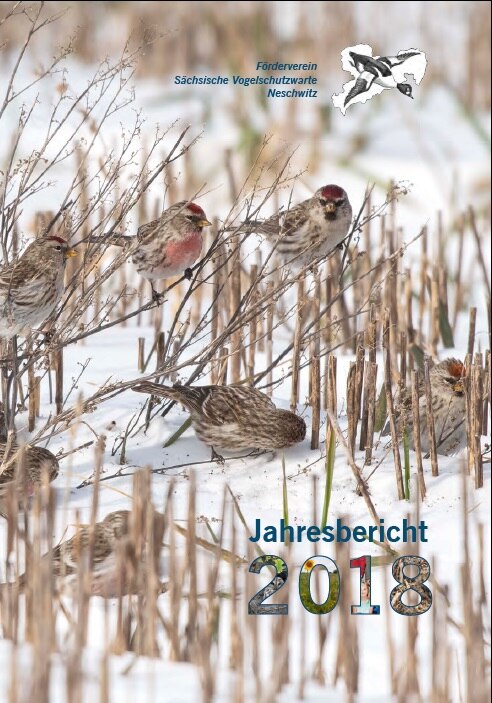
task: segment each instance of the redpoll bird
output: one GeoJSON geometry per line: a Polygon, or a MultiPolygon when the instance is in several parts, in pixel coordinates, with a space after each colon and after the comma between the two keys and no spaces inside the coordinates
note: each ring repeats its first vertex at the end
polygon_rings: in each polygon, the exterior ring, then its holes
{"type": "MultiPolygon", "coordinates": [[[[130,516],[130,511],[124,510],[117,510],[106,515],[104,519],[94,524],[93,562],[95,567],[99,566],[116,548],[118,544],[129,532],[130,516]]],[[[55,547],[52,553],[54,575],[69,575],[75,572],[80,561],[80,556],[88,547],[90,543],[90,525],[81,525],[74,536],[55,547]]]]}
{"type": "Polygon", "coordinates": [[[249,449],[275,450],[285,448],[305,439],[306,427],[304,420],[292,412],[278,409],[268,396],[256,389],[241,385],[219,386],[185,386],[177,385],[170,387],[148,382],[143,382],[133,387],[133,390],[171,399],[182,404],[190,413],[193,427],[198,437],[206,444],[212,447],[212,458],[221,458],[214,450],[218,448],[235,451],[249,449]]]}
{"type": "MultiPolygon", "coordinates": [[[[160,554],[164,523],[162,514],[154,511],[153,535],[155,542],[153,546],[153,554],[149,554],[147,549],[141,551],[141,558],[137,560],[135,545],[131,537],[131,512],[126,510],[118,510],[108,514],[102,521],[95,523],[93,537],[89,525],[80,525],[76,533],[72,537],[53,548],[51,552],[41,558],[50,561],[50,569],[58,581],[59,589],[72,594],[77,592],[77,570],[88,566],[87,557],[92,538],[92,564],[90,580],[90,594],[110,598],[129,593],[136,592],[142,569],[149,569],[149,557],[158,568],[158,558],[160,554]]],[[[19,588],[23,589],[26,584],[26,574],[21,574],[18,579],[19,588]]]]}
{"type": "Polygon", "coordinates": [[[346,191],[337,185],[331,184],[319,188],[312,197],[286,211],[261,222],[246,223],[246,229],[264,234],[273,243],[277,242],[276,251],[282,262],[292,264],[297,268],[303,268],[326,256],[336,248],[347,236],[352,218],[352,209],[346,191]]]}
{"type": "MultiPolygon", "coordinates": [[[[48,473],[49,481],[53,481],[58,475],[59,471],[59,464],[55,455],[45,448],[36,446],[26,446],[24,450],[25,474],[27,481],[27,485],[33,488],[41,483],[42,474],[45,469],[48,473]]],[[[5,455],[6,445],[6,441],[0,441],[0,491],[4,488],[9,481],[13,481],[16,476],[16,468],[21,460],[21,450],[17,444],[13,444],[10,449],[8,458],[5,455]]]]}
{"type": "MultiPolygon", "coordinates": [[[[203,240],[203,228],[211,225],[207,218],[203,209],[195,203],[184,201],[180,201],[163,212],[161,216],[155,220],[140,226],[137,232],[138,247],[132,256],[132,260],[141,276],[150,282],[184,274],[191,277],[190,268],[200,256],[203,240]]],[[[109,237],[110,242],[117,245],[132,243],[135,238],[119,235],[109,237]]]]}
{"type": "MultiPolygon", "coordinates": [[[[118,510],[107,515],[104,520],[94,525],[93,548],[93,569],[98,569],[117,547],[118,543],[129,533],[129,511],[123,510],[118,510]]],[[[81,525],[74,536],[53,548],[51,552],[43,556],[41,560],[49,560],[53,576],[62,577],[70,576],[76,573],[78,567],[82,560],[82,554],[87,554],[87,550],[90,544],[90,525],[81,525]]],[[[19,587],[23,589],[26,584],[26,574],[21,574],[18,578],[19,587]]]]}
{"type": "Polygon", "coordinates": [[[19,499],[24,494],[28,497],[32,496],[36,488],[41,485],[44,471],[46,472],[50,482],[57,478],[59,471],[59,464],[55,455],[45,448],[34,446],[25,446],[24,453],[20,451],[18,445],[11,446],[8,457],[4,455],[7,445],[3,438],[0,442],[0,515],[5,515],[6,509],[5,499],[11,487],[16,489],[19,499]],[[23,463],[23,475],[18,472],[22,469],[21,462],[23,463]]]}
{"type": "MultiPolygon", "coordinates": [[[[455,454],[466,445],[465,404],[465,399],[463,379],[465,374],[465,369],[461,361],[453,358],[447,358],[431,368],[429,374],[432,399],[432,413],[434,420],[437,450],[439,454],[448,455],[455,454]]],[[[423,453],[430,451],[424,384],[419,387],[419,407],[421,446],[423,453]]],[[[404,399],[404,415],[410,446],[414,449],[413,434],[413,418],[410,398],[404,399]]],[[[387,426],[382,434],[390,434],[387,426]]],[[[402,432],[402,422],[398,422],[400,430],[402,432]]]]}
{"type": "Polygon", "coordinates": [[[35,328],[44,323],[54,310],[64,291],[64,273],[67,258],[78,255],[76,251],[71,249],[65,240],[56,236],[40,237],[33,241],[16,261],[0,269],[0,337],[9,339],[18,334],[27,335],[35,328]]]}

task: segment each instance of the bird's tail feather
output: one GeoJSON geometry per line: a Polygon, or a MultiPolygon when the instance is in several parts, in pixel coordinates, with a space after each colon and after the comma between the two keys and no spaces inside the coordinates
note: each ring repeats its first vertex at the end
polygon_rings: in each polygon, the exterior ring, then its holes
{"type": "Polygon", "coordinates": [[[132,390],[138,392],[151,394],[156,396],[169,398],[177,401],[180,397],[180,392],[172,387],[146,381],[144,381],[132,387],[132,390]]]}
{"type": "Polygon", "coordinates": [[[278,236],[280,229],[280,225],[279,218],[282,213],[279,212],[263,220],[247,220],[237,224],[228,226],[223,228],[223,232],[228,232],[252,234],[253,233],[263,235],[268,238],[278,236]]]}
{"type": "Polygon", "coordinates": [[[109,244],[115,246],[119,246],[123,247],[129,245],[134,241],[135,241],[135,237],[130,236],[119,233],[114,233],[109,235],[99,236],[93,236],[89,237],[86,241],[92,243],[105,244],[109,244]]]}

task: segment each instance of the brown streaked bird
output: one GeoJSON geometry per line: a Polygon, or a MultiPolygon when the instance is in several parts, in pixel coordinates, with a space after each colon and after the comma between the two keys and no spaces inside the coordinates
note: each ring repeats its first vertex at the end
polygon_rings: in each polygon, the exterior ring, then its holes
{"type": "Polygon", "coordinates": [[[0,515],[5,516],[5,499],[10,487],[15,487],[21,500],[24,491],[27,498],[32,496],[36,488],[41,485],[43,472],[47,471],[49,483],[54,481],[59,474],[59,464],[55,455],[45,448],[34,446],[26,446],[24,450],[25,482],[23,486],[21,482],[16,486],[17,475],[16,477],[19,456],[17,443],[11,446],[8,457],[5,457],[7,443],[0,438],[0,515]]]}
{"type": "MultiPolygon", "coordinates": [[[[456,453],[466,446],[465,399],[464,380],[465,368],[462,362],[454,358],[448,358],[433,366],[430,370],[429,374],[432,398],[432,413],[434,418],[437,452],[443,455],[451,455],[456,453]]],[[[419,385],[419,407],[421,444],[422,452],[430,452],[429,436],[427,422],[425,388],[423,382],[419,385]]],[[[404,415],[408,433],[410,447],[414,450],[413,433],[413,422],[411,398],[408,393],[403,401],[404,415]]],[[[383,435],[389,435],[389,423],[383,431],[383,435]]],[[[401,421],[397,422],[401,431],[401,421]]]]}
{"type": "Polygon", "coordinates": [[[286,448],[305,439],[306,425],[303,419],[292,412],[277,408],[267,395],[254,388],[242,385],[221,386],[217,385],[197,386],[188,386],[176,385],[170,387],[149,382],[143,382],[133,387],[134,391],[150,394],[171,399],[181,404],[190,412],[192,425],[199,439],[212,448],[212,458],[223,460],[216,452],[215,448],[233,451],[256,449],[269,451],[286,448]]]}
{"type": "MultiPolygon", "coordinates": [[[[136,593],[142,586],[142,569],[146,575],[149,570],[149,559],[153,560],[155,569],[159,569],[159,559],[161,551],[164,525],[164,516],[154,509],[153,535],[154,539],[153,553],[149,554],[147,548],[141,551],[141,558],[137,557],[136,544],[132,538],[131,519],[131,512],[127,510],[116,510],[106,515],[102,521],[95,523],[94,527],[92,565],[90,577],[90,595],[106,598],[115,598],[123,595],[136,593]]],[[[56,578],[57,590],[66,595],[77,595],[78,581],[78,568],[87,566],[86,558],[91,538],[90,525],[82,524],[71,538],[54,547],[51,552],[40,558],[49,561],[49,572],[56,578]]],[[[16,581],[20,591],[26,587],[27,579],[26,574],[21,574],[16,581]]],[[[157,589],[161,593],[167,589],[166,583],[160,583],[157,589]]]]}
{"type": "MultiPolygon", "coordinates": [[[[94,524],[93,561],[95,569],[101,565],[105,559],[111,555],[121,540],[129,533],[130,519],[130,510],[118,510],[110,513],[101,521],[94,524]]],[[[53,573],[58,576],[63,575],[70,575],[76,572],[81,553],[88,548],[90,541],[90,525],[80,525],[76,534],[72,537],[58,545],[52,551],[53,567],[53,573]]]]}
{"type": "MultiPolygon", "coordinates": [[[[117,547],[118,543],[128,534],[130,512],[126,510],[119,510],[108,514],[103,520],[94,526],[93,561],[94,569],[101,568],[106,558],[110,556],[117,547]]],[[[71,576],[75,574],[82,554],[86,551],[90,543],[90,525],[80,525],[76,534],[53,548],[51,554],[47,554],[40,558],[44,560],[49,559],[52,565],[51,572],[55,577],[71,576]]],[[[21,574],[18,578],[17,582],[20,589],[24,588],[26,584],[26,574],[21,574]]]]}
{"type": "Polygon", "coordinates": [[[329,184],[318,189],[312,197],[263,221],[245,222],[239,230],[257,232],[266,236],[276,247],[276,254],[283,263],[299,269],[315,263],[319,259],[325,257],[340,245],[348,234],[352,219],[352,209],[346,190],[335,184],[329,184]]]}
{"type": "Polygon", "coordinates": [[[57,236],[40,236],[31,243],[16,261],[0,268],[0,336],[7,340],[19,334],[26,336],[35,328],[43,324],[51,314],[63,295],[65,266],[67,258],[76,256],[77,252],[69,247],[65,240],[57,236]]]}
{"type": "MultiPolygon", "coordinates": [[[[207,218],[203,209],[195,203],[187,201],[180,201],[164,211],[159,218],[140,226],[137,232],[138,246],[132,255],[132,261],[135,265],[138,273],[151,283],[153,296],[158,301],[161,296],[154,291],[153,282],[184,274],[187,278],[191,278],[191,268],[200,256],[203,242],[203,228],[211,225],[207,218]]],[[[133,243],[136,238],[123,235],[111,235],[108,239],[111,243],[119,246],[133,243]]]]}

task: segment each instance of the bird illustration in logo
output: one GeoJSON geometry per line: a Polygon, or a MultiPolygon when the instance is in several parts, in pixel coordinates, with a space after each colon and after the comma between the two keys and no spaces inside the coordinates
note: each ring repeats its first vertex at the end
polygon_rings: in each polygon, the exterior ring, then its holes
{"type": "Polygon", "coordinates": [[[348,47],[341,52],[343,68],[354,76],[354,80],[350,81],[344,85],[343,92],[332,97],[333,103],[344,115],[348,107],[358,102],[364,102],[386,89],[395,88],[406,97],[413,98],[412,87],[407,81],[407,76],[412,74],[417,85],[421,83],[427,64],[425,53],[413,48],[400,51],[394,56],[372,56],[372,48],[368,45],[358,45],[352,47],[348,47]]]}

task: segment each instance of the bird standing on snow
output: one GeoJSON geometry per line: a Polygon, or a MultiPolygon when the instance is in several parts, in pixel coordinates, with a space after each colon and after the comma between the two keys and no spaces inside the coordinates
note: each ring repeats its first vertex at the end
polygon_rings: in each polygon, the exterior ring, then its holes
{"type": "MultiPolygon", "coordinates": [[[[141,560],[137,560],[134,542],[131,538],[131,512],[127,510],[118,510],[110,513],[101,521],[94,524],[92,563],[90,583],[90,594],[108,598],[113,598],[126,594],[138,592],[139,570],[149,568],[149,556],[142,553],[141,560]]],[[[50,560],[50,567],[57,580],[59,589],[68,593],[77,594],[77,572],[81,565],[86,565],[83,559],[87,554],[91,539],[90,525],[80,525],[75,535],[54,547],[50,553],[41,558],[50,560]]],[[[164,524],[162,514],[154,511],[153,535],[156,542],[154,546],[155,554],[159,554],[164,524]]],[[[26,587],[26,574],[18,576],[19,589],[26,587]]],[[[160,591],[165,590],[165,586],[161,584],[160,591]]]]}
{"type": "Polygon", "coordinates": [[[276,247],[276,253],[284,264],[290,264],[299,269],[312,264],[331,253],[347,236],[352,219],[352,208],[346,192],[339,185],[331,184],[319,188],[312,197],[287,210],[262,221],[245,222],[239,229],[264,234],[276,247]]]}
{"type": "Polygon", "coordinates": [[[19,334],[26,336],[35,328],[44,323],[52,313],[64,293],[64,272],[67,258],[76,256],[77,252],[69,247],[65,240],[56,236],[40,237],[33,241],[16,261],[0,269],[0,336],[7,340],[19,334]]]}
{"type": "MultiPolygon", "coordinates": [[[[203,242],[203,228],[211,225],[207,218],[203,209],[195,203],[185,201],[181,201],[166,209],[159,218],[140,226],[137,232],[138,247],[132,255],[132,261],[135,265],[138,273],[151,283],[153,298],[160,300],[160,295],[155,292],[152,282],[184,274],[191,279],[191,268],[200,256],[203,242]]],[[[107,240],[118,246],[134,243],[134,237],[122,235],[110,235],[107,240]]]]}
{"type": "Polygon", "coordinates": [[[413,99],[411,85],[401,80],[406,71],[410,72],[407,62],[411,59],[424,56],[422,52],[414,50],[405,50],[392,57],[374,57],[350,51],[349,54],[351,63],[360,74],[345,98],[344,103],[345,109],[359,95],[369,91],[374,83],[387,89],[396,88],[404,95],[413,99]]]}
{"type": "Polygon", "coordinates": [[[171,399],[182,404],[190,413],[193,427],[199,439],[212,448],[212,458],[223,459],[215,452],[215,448],[236,451],[250,449],[262,449],[270,451],[285,448],[305,439],[306,427],[304,420],[292,412],[278,409],[268,396],[256,389],[241,385],[219,386],[185,386],[177,385],[170,387],[148,382],[143,382],[133,387],[133,390],[171,399]]]}
{"type": "MultiPolygon", "coordinates": [[[[466,445],[465,400],[464,382],[465,368],[461,361],[453,358],[447,358],[431,368],[429,373],[432,399],[432,412],[434,419],[437,449],[438,454],[451,455],[456,453],[466,445]]],[[[425,391],[422,383],[419,389],[419,406],[421,447],[423,452],[430,452],[430,447],[427,420],[425,391]]],[[[404,401],[403,411],[410,445],[414,450],[413,435],[413,421],[411,401],[408,396],[404,401]]],[[[389,423],[383,431],[383,435],[389,435],[389,423]]]]}

